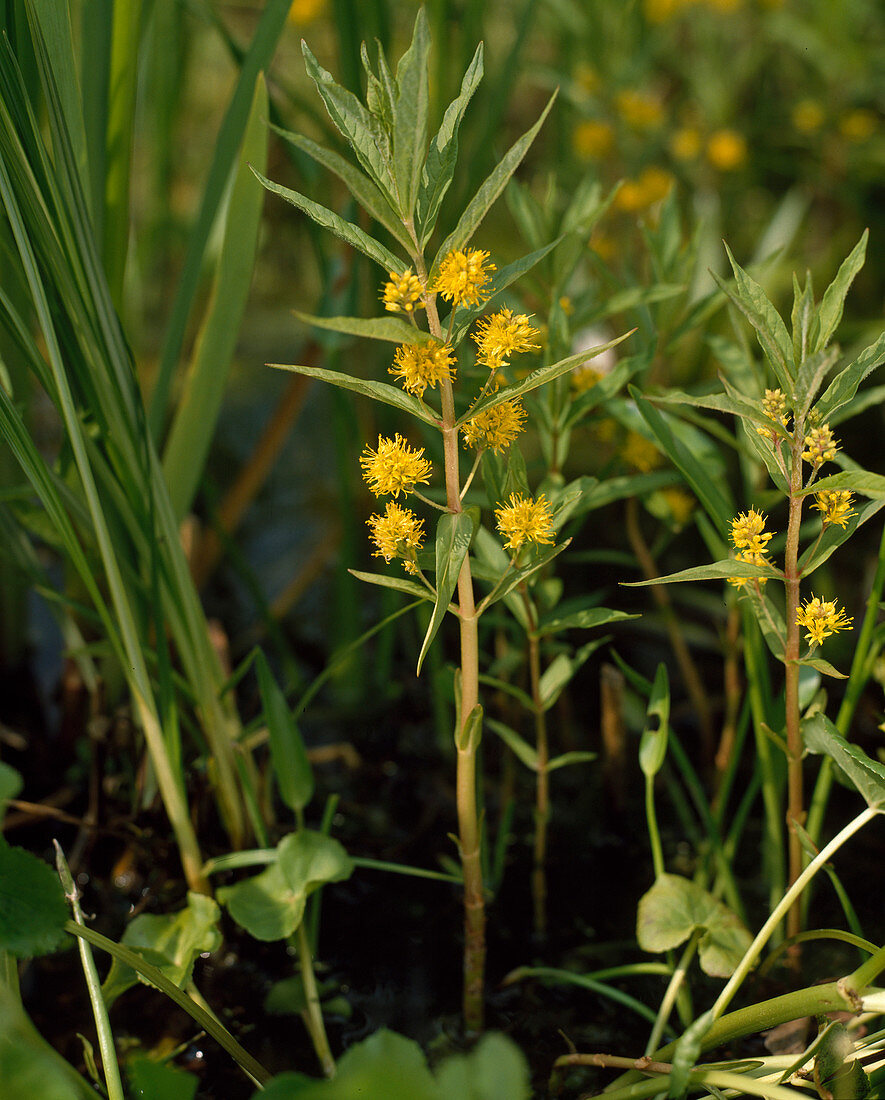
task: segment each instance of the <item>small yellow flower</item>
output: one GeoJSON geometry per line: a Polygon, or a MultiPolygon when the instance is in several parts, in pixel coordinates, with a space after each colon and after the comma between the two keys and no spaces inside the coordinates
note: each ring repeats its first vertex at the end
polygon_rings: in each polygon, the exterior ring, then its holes
{"type": "Polygon", "coordinates": [[[678,486],[672,486],[662,491],[661,495],[666,502],[674,522],[678,527],[682,527],[687,522],[695,508],[695,500],[693,496],[678,486]]]}
{"type": "Polygon", "coordinates": [[[817,468],[824,462],[834,460],[838,446],[838,442],[835,438],[828,424],[824,424],[820,427],[812,429],[805,437],[803,442],[806,449],[802,453],[802,458],[817,468]]]}
{"type": "Polygon", "coordinates": [[[835,525],[845,528],[850,517],[856,514],[852,509],[852,491],[820,491],[815,494],[815,502],[814,507],[821,512],[823,525],[835,525]]]}
{"type": "Polygon", "coordinates": [[[714,10],[723,13],[728,13],[737,10],[741,7],[742,0],[706,0],[707,5],[714,10]]]}
{"type": "Polygon", "coordinates": [[[687,5],[687,0],[644,0],[644,11],[646,18],[649,22],[659,24],[665,22],[679,14],[687,5]]]}
{"type": "Polygon", "coordinates": [[[524,430],[525,410],[519,399],[512,399],[482,410],[463,424],[461,431],[467,445],[477,450],[489,449],[495,453],[499,453],[509,447],[518,434],[524,430]]]}
{"type": "Polygon", "coordinates": [[[587,94],[591,94],[597,90],[601,81],[600,75],[596,69],[585,63],[580,63],[576,68],[574,76],[575,83],[587,94]]]}
{"type": "Polygon", "coordinates": [[[430,290],[440,293],[444,299],[452,301],[455,306],[464,305],[470,307],[479,305],[489,297],[489,289],[490,273],[496,270],[495,265],[488,262],[491,255],[486,251],[472,248],[451,252],[442,262],[437,276],[430,290]]]}
{"type": "Polygon", "coordinates": [[[293,0],[290,7],[287,17],[288,22],[295,24],[304,25],[313,22],[322,12],[325,6],[325,0],[293,0]]]}
{"type": "Polygon", "coordinates": [[[686,126],[674,132],[669,143],[671,153],[675,159],[683,161],[691,161],[696,159],[701,152],[702,140],[700,131],[696,127],[686,126]]]}
{"type": "Polygon", "coordinates": [[[731,539],[736,549],[747,551],[751,553],[763,554],[767,553],[767,544],[773,536],[764,530],[766,521],[766,516],[751,509],[746,513],[741,513],[731,521],[731,539]]]}
{"type": "MultiPolygon", "coordinates": [[[[765,389],[765,395],[761,402],[762,410],[768,417],[786,427],[789,420],[786,404],[786,398],[781,389],[765,389]]],[[[764,426],[757,426],[756,430],[759,435],[777,439],[777,433],[772,429],[764,426]]]]}
{"type": "Polygon", "coordinates": [[[628,433],[621,451],[621,455],[626,462],[641,472],[648,472],[661,465],[661,456],[656,446],[644,436],[632,430],[628,433]]]}
{"type": "Polygon", "coordinates": [[[614,199],[614,208],[629,212],[635,212],[643,209],[666,197],[673,183],[673,175],[658,166],[651,166],[643,170],[637,180],[627,180],[622,183],[614,199]]]}
{"type": "Polygon", "coordinates": [[[819,131],[825,120],[825,113],[819,102],[812,99],[803,99],[794,106],[791,117],[794,128],[802,133],[809,134],[819,131]]]}
{"type": "Polygon", "coordinates": [[[590,364],[584,364],[573,369],[571,373],[571,383],[572,387],[577,394],[581,394],[593,388],[605,375],[590,364]]]}
{"type": "Polygon", "coordinates": [[[849,628],[853,618],[846,616],[843,609],[836,610],[836,601],[823,601],[816,596],[805,602],[804,607],[797,608],[796,623],[807,630],[806,639],[813,646],[821,645],[825,638],[841,630],[849,628]]]}
{"type": "Polygon", "coordinates": [[[877,116],[871,109],[859,108],[850,111],[842,115],[839,121],[839,128],[841,133],[848,141],[863,142],[873,136],[877,128],[877,116]]]}
{"type": "Polygon", "coordinates": [[[720,171],[732,171],[742,166],[747,158],[747,145],[744,137],[732,129],[722,129],[713,133],[709,139],[707,146],[707,157],[712,166],[720,171]]]}
{"type": "Polygon", "coordinates": [[[589,119],[578,123],[572,134],[572,146],[577,156],[583,160],[599,159],[605,157],[612,149],[614,142],[614,133],[610,124],[604,121],[589,119]]]}
{"type": "Polygon", "coordinates": [[[420,300],[423,293],[423,288],[418,277],[412,271],[409,267],[400,276],[393,272],[389,273],[390,279],[383,285],[382,299],[386,310],[393,312],[404,312],[411,314],[417,309],[423,308],[423,304],[420,300]]]}
{"type": "Polygon", "coordinates": [[[505,547],[517,551],[527,542],[552,544],[554,540],[552,533],[552,518],[547,500],[543,494],[534,501],[530,498],[524,498],[521,494],[511,493],[509,505],[496,509],[497,527],[501,534],[506,537],[505,547]]]}
{"type": "Polygon", "coordinates": [[[532,342],[539,334],[537,329],[531,326],[527,315],[514,315],[510,309],[506,308],[479,321],[473,338],[477,345],[477,360],[492,370],[508,364],[510,355],[535,349],[539,346],[532,342]]]}
{"type": "Polygon", "coordinates": [[[412,449],[398,432],[393,440],[379,436],[377,451],[367,447],[359,460],[363,470],[362,476],[375,496],[407,494],[412,492],[417,484],[429,482],[432,466],[431,462],[423,458],[424,448],[412,449]]]}
{"type": "MultiPolygon", "coordinates": [[[[735,560],[740,561],[759,566],[764,566],[769,564],[765,556],[765,551],[743,550],[739,550],[735,556],[735,560]]],[[[728,577],[728,583],[738,588],[742,588],[753,580],[761,586],[764,586],[767,582],[768,578],[764,577],[755,578],[749,577],[728,577]]]]}
{"type": "Polygon", "coordinates": [[[414,554],[421,548],[424,536],[423,523],[412,511],[389,500],[386,505],[385,515],[373,514],[366,522],[370,529],[372,540],[377,547],[372,556],[382,556],[388,564],[395,557],[406,558],[406,567],[410,572],[414,572],[414,554]]]}
{"type": "Polygon", "coordinates": [[[660,124],[663,118],[663,109],[659,101],[649,93],[636,89],[627,89],[617,94],[615,101],[616,108],[622,119],[632,128],[638,130],[648,130],[660,124]]]}
{"type": "Polygon", "coordinates": [[[400,345],[395,352],[394,363],[389,369],[389,373],[401,379],[403,388],[414,395],[421,397],[427,387],[434,388],[443,380],[452,381],[454,377],[455,359],[451,346],[427,342],[428,343],[400,345]]]}

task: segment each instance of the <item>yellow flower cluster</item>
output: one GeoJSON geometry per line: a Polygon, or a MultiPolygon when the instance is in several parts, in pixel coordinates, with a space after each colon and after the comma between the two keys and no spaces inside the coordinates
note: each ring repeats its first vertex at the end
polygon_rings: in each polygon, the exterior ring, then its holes
{"type": "Polygon", "coordinates": [[[490,273],[496,270],[495,265],[488,262],[490,255],[487,251],[471,248],[455,251],[446,256],[430,289],[440,294],[445,299],[453,302],[454,306],[464,305],[471,307],[482,304],[489,296],[490,273]]]}
{"type": "Polygon", "coordinates": [[[389,367],[389,373],[401,379],[403,388],[421,398],[428,387],[435,388],[443,379],[450,382],[454,379],[455,360],[452,348],[448,345],[427,342],[420,344],[409,344],[398,347],[395,353],[393,366],[389,367]]]}
{"type": "Polygon", "coordinates": [[[617,111],[626,124],[635,130],[647,130],[657,126],[663,121],[663,108],[658,99],[644,91],[636,89],[626,89],[616,94],[615,103],[617,111]]]}
{"type": "Polygon", "coordinates": [[[394,439],[379,437],[377,450],[366,448],[360,459],[364,479],[375,496],[392,495],[397,498],[401,492],[407,494],[415,489],[416,484],[429,482],[432,466],[431,462],[423,458],[424,449],[411,449],[404,438],[397,433],[394,439]]]}
{"type": "Polygon", "coordinates": [[[405,567],[408,572],[416,573],[415,555],[422,545],[424,536],[423,523],[412,511],[389,500],[384,515],[374,514],[366,521],[370,529],[372,539],[376,547],[373,556],[382,556],[388,564],[394,557],[402,557],[405,561],[405,567]]]}
{"type": "MultiPolygon", "coordinates": [[[[786,403],[786,398],[781,389],[765,389],[765,395],[761,402],[762,410],[768,417],[786,427],[789,420],[786,403]]],[[[775,430],[764,426],[758,426],[756,430],[759,435],[776,440],[778,435],[775,430]]]]}
{"type": "Polygon", "coordinates": [[[641,172],[637,180],[624,180],[616,193],[613,203],[615,208],[625,212],[636,212],[646,208],[666,197],[673,183],[673,176],[666,170],[657,166],[649,166],[641,172]]]}
{"type": "Polygon", "coordinates": [[[305,25],[311,23],[321,14],[325,7],[325,0],[292,0],[287,17],[288,22],[299,25],[305,25]]]}
{"type": "Polygon", "coordinates": [[[747,146],[746,139],[739,133],[731,129],[722,129],[713,133],[710,137],[707,144],[707,158],[712,166],[718,170],[724,172],[736,170],[744,164],[747,158],[747,146]]]}
{"type": "Polygon", "coordinates": [[[421,300],[423,288],[419,279],[412,271],[409,267],[400,276],[393,272],[389,273],[389,281],[384,284],[382,298],[386,310],[393,312],[405,312],[411,315],[415,310],[423,307],[421,300]]]}
{"type": "Polygon", "coordinates": [[[586,119],[577,124],[572,134],[572,146],[577,156],[583,160],[600,159],[606,156],[612,150],[614,142],[614,132],[612,126],[607,121],[592,119],[586,119]]]}
{"type": "Polygon", "coordinates": [[[813,465],[817,469],[823,462],[834,460],[838,446],[838,442],[835,438],[828,424],[824,424],[820,427],[812,429],[805,437],[803,442],[805,449],[802,453],[802,458],[813,465]]]}
{"type": "Polygon", "coordinates": [[[505,548],[517,551],[527,542],[539,544],[552,544],[554,540],[552,534],[552,517],[549,504],[542,493],[535,501],[520,494],[511,493],[509,505],[496,509],[498,531],[506,537],[505,548]]]}
{"type": "Polygon", "coordinates": [[[466,444],[477,450],[490,450],[497,454],[509,447],[518,434],[524,430],[525,410],[521,402],[517,399],[505,401],[479,412],[464,423],[461,430],[466,444]]]}
{"type": "Polygon", "coordinates": [[[797,609],[796,623],[807,630],[806,639],[813,647],[822,644],[823,640],[841,630],[850,628],[853,619],[846,615],[843,609],[836,610],[836,600],[824,601],[817,597],[813,597],[797,609]]]}
{"type": "MultiPolygon", "coordinates": [[[[766,517],[752,509],[746,513],[742,513],[732,521],[731,539],[737,551],[736,560],[759,566],[767,566],[767,543],[772,539],[772,534],[764,530],[766,517]]],[[[741,577],[728,577],[729,583],[738,588],[742,588],[753,578],[741,577]]],[[[767,583],[767,578],[756,578],[760,585],[767,583]]]]}
{"type": "Polygon", "coordinates": [[[848,491],[825,491],[815,493],[815,502],[814,507],[821,512],[823,525],[834,525],[845,528],[849,518],[856,514],[852,509],[852,493],[848,491]]]}
{"type": "Polygon", "coordinates": [[[621,450],[621,457],[630,465],[640,472],[647,473],[661,465],[661,455],[656,446],[644,436],[630,429],[621,450]]]}
{"type": "Polygon", "coordinates": [[[473,338],[477,346],[477,361],[492,370],[508,364],[510,355],[535,349],[539,346],[531,342],[539,335],[538,330],[531,326],[527,314],[514,315],[510,309],[506,308],[501,311],[479,321],[473,338]]]}

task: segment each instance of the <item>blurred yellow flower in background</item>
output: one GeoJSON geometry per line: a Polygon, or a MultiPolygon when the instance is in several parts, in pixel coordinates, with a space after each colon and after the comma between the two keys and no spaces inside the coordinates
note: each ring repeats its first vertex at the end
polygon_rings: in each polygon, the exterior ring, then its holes
{"type": "Polygon", "coordinates": [[[601,158],[610,152],[614,143],[614,133],[610,124],[604,121],[588,119],[581,122],[574,129],[572,136],[572,145],[575,152],[578,157],[585,160],[601,158]]]}
{"type": "Polygon", "coordinates": [[[657,98],[646,92],[636,89],[627,89],[618,93],[615,99],[616,109],[625,123],[632,128],[638,130],[644,130],[656,127],[662,122],[664,115],[663,107],[657,98]]]}
{"type": "Polygon", "coordinates": [[[613,204],[615,208],[625,212],[636,212],[644,209],[666,197],[673,183],[673,175],[659,166],[650,166],[644,169],[637,180],[625,180],[616,194],[613,204]]]}
{"type": "Polygon", "coordinates": [[[670,151],[675,159],[683,161],[690,161],[696,159],[701,152],[702,142],[701,132],[695,127],[687,126],[680,128],[674,132],[670,139],[669,145],[670,151]]]}
{"type": "Polygon", "coordinates": [[[817,101],[812,99],[803,99],[794,106],[792,113],[792,121],[794,128],[803,133],[813,133],[820,129],[825,119],[825,114],[823,109],[817,101]]]}
{"type": "Polygon", "coordinates": [[[288,13],[287,19],[289,23],[301,25],[309,24],[318,18],[325,8],[325,0],[293,0],[288,13]]]}
{"type": "Polygon", "coordinates": [[[843,136],[850,141],[863,141],[873,136],[877,128],[877,116],[873,111],[863,108],[859,108],[847,112],[840,117],[839,128],[843,136]]]}
{"type": "Polygon", "coordinates": [[[736,131],[727,128],[716,131],[710,136],[707,146],[707,158],[712,166],[721,171],[732,171],[742,166],[747,158],[747,146],[745,138],[736,131]]]}

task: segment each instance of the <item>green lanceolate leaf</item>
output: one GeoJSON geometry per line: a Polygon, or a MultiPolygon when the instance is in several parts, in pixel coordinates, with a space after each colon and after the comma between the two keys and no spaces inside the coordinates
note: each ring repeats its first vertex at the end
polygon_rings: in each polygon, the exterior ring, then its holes
{"type": "Polygon", "coordinates": [[[425,9],[420,7],[416,18],[412,41],[408,50],[402,56],[396,70],[393,136],[393,164],[403,217],[409,219],[413,216],[427,143],[429,100],[428,60],[430,44],[428,23],[425,9]]]}
{"type": "Polygon", "coordinates": [[[829,348],[824,348],[802,361],[799,367],[795,392],[794,417],[803,421],[827,374],[839,358],[840,352],[836,345],[829,348]]]}
{"type": "Polygon", "coordinates": [[[818,312],[820,326],[815,350],[824,349],[841,321],[845,298],[856,275],[864,265],[869,231],[865,229],[859,241],[840,267],[836,277],[824,293],[818,312]]]}
{"type": "Polygon", "coordinates": [[[485,720],[486,725],[501,738],[519,760],[530,770],[537,771],[538,759],[536,750],[509,726],[499,720],[488,717],[485,720]]]}
{"type": "Polygon", "coordinates": [[[847,520],[845,527],[833,524],[828,526],[817,543],[808,548],[799,560],[800,575],[805,578],[826,561],[839,546],[853,535],[857,528],[878,513],[885,504],[885,499],[881,498],[869,502],[847,520]]]}
{"type": "Polygon", "coordinates": [[[64,927],[69,916],[63,890],[57,874],[45,863],[36,856],[19,847],[11,847],[0,838],[0,951],[5,951],[16,957],[31,957],[49,953],[59,948],[66,939],[64,927]]]}
{"type": "Polygon", "coordinates": [[[690,1073],[695,1066],[703,1048],[704,1039],[714,1020],[713,1010],[709,1009],[690,1024],[677,1043],[672,1058],[672,1069],[668,1091],[668,1100],[679,1100],[687,1094],[690,1073]]]}
{"type": "Polygon", "coordinates": [[[590,751],[575,750],[564,753],[550,759],[545,770],[549,773],[563,767],[592,762],[597,759],[598,754],[590,751]]]}
{"type": "Polygon", "coordinates": [[[628,338],[635,329],[605,344],[593,347],[550,365],[535,370],[521,382],[509,387],[505,387],[472,406],[457,422],[457,427],[474,415],[509,400],[519,397],[544,385],[565,374],[628,338]]]}
{"type": "Polygon", "coordinates": [[[334,173],[344,182],[354,199],[406,249],[411,248],[411,242],[400,220],[383,193],[366,175],[337,153],[299,134],[271,125],[272,129],[288,142],[334,173]]]}
{"type": "Polygon", "coordinates": [[[700,964],[705,973],[717,977],[730,977],[750,945],[752,938],[736,914],[691,880],[675,875],[664,873],[640,900],[637,919],[637,940],[642,950],[657,953],[672,949],[683,943],[697,930],[704,930],[698,945],[700,964]]]}
{"type": "Polygon", "coordinates": [[[353,863],[341,845],[334,839],[322,833],[304,829],[284,837],[277,847],[277,860],[258,875],[218,891],[219,901],[226,906],[232,918],[256,939],[267,941],[283,939],[295,932],[302,920],[307,898],[317,889],[327,883],[343,881],[352,873],[353,863]]]}
{"type": "Polygon", "coordinates": [[[363,253],[378,264],[387,272],[401,273],[406,265],[383,245],[352,223],[346,221],[331,210],[311,200],[299,193],[269,180],[259,172],[252,169],[264,187],[308,215],[311,219],[363,253]]]}
{"type": "Polygon", "coordinates": [[[780,386],[792,404],[794,390],[793,373],[793,354],[792,341],[782,319],[760,285],[753,280],[736,262],[727,244],[726,249],[735,277],[736,290],[732,290],[724,281],[714,274],[717,283],[747,318],[755,330],[760,344],[774,372],[780,386]]]}
{"type": "Polygon", "coordinates": [[[535,633],[539,636],[549,636],[570,629],[593,629],[614,622],[638,618],[641,616],[601,607],[585,608],[564,616],[550,616],[542,619],[535,633]]]}
{"type": "Polygon", "coordinates": [[[810,271],[807,271],[805,288],[800,288],[797,277],[793,274],[794,299],[791,317],[793,336],[793,352],[794,362],[800,364],[809,356],[816,341],[816,318],[814,306],[813,284],[810,271]]]}
{"type": "MultiPolygon", "coordinates": [[[[533,560],[516,570],[512,571],[505,583],[494,593],[494,597],[485,606],[490,606],[500,600],[508,597],[515,589],[566,549],[571,543],[570,539],[541,551],[533,560]]],[[[514,612],[516,607],[523,608],[522,602],[514,597],[512,601],[508,599],[508,605],[514,612]]]]}
{"type": "Polygon", "coordinates": [[[401,213],[396,197],[394,180],[388,149],[379,148],[377,122],[354,94],[337,84],[330,73],[320,66],[306,43],[302,41],[302,50],[308,75],[313,80],[333,122],[352,147],[359,162],[387,198],[393,209],[401,213]]]}
{"type": "Polygon", "coordinates": [[[415,397],[386,383],[357,378],[335,371],[302,365],[282,364],[267,364],[271,367],[301,374],[321,380],[392,406],[408,413],[429,424],[437,424],[437,419],[428,408],[415,397]]]}
{"type": "Polygon", "coordinates": [[[681,404],[725,412],[749,420],[763,428],[776,432],[782,438],[786,439],[790,437],[785,428],[765,415],[760,406],[736,394],[711,394],[698,397],[678,391],[672,391],[661,396],[656,395],[654,399],[657,404],[681,404]]]}
{"type": "Polygon", "coordinates": [[[399,317],[386,316],[367,319],[356,317],[324,317],[293,311],[293,315],[307,325],[343,334],[401,344],[413,344],[435,342],[432,336],[399,317]]]}
{"type": "Polygon", "coordinates": [[[431,141],[421,176],[416,205],[416,220],[420,243],[423,249],[429,239],[435,227],[441,203],[453,179],[458,152],[458,138],[460,125],[467,107],[483,75],[483,46],[481,42],[463,78],[459,95],[447,108],[438,132],[431,141]]]}
{"type": "Polygon", "coordinates": [[[838,730],[834,723],[820,712],[802,722],[802,735],[806,748],[811,752],[829,756],[860,793],[872,810],[883,810],[885,806],[885,765],[873,760],[859,747],[848,742],[838,730]]]}
{"type": "Polygon", "coordinates": [[[823,491],[849,490],[855,493],[878,499],[885,496],[885,476],[861,470],[862,471],[847,471],[826,477],[801,491],[800,495],[807,495],[823,491]]]}
{"type": "Polygon", "coordinates": [[[779,576],[774,568],[768,569],[738,560],[723,560],[702,566],[687,569],[662,577],[636,582],[619,582],[626,587],[640,587],[658,584],[705,580],[722,579],[733,577],[761,578],[768,579],[779,576]]]}
{"type": "Polygon", "coordinates": [[[669,733],[670,693],[666,666],[661,662],[657,669],[650,699],[647,708],[647,723],[641,738],[639,752],[640,768],[647,777],[654,777],[662,766],[666,755],[669,733]],[[653,725],[651,719],[657,719],[653,725]]]}
{"type": "Polygon", "coordinates": [[[406,578],[377,574],[368,573],[351,569],[347,571],[357,579],[382,587],[386,587],[400,591],[412,596],[416,596],[424,600],[433,599],[433,594],[421,585],[406,578]]]}
{"type": "Polygon", "coordinates": [[[551,108],[556,97],[554,93],[537,121],[506,153],[499,164],[484,182],[468,205],[455,228],[439,249],[431,270],[431,279],[437,272],[441,262],[450,252],[465,248],[490,208],[499,196],[527,152],[551,108]]]}
{"type": "Polygon", "coordinates": [[[588,642],[572,655],[559,653],[551,662],[540,678],[539,691],[542,710],[549,710],[556,702],[566,686],[594,651],[607,641],[605,637],[588,642]]]}
{"type": "Polygon", "coordinates": [[[797,663],[803,666],[807,666],[814,669],[822,674],[837,679],[847,679],[848,677],[837,669],[829,662],[821,658],[809,657],[799,659],[797,663]]]}
{"type": "Polygon", "coordinates": [[[437,526],[435,550],[436,558],[436,598],[431,618],[418,659],[416,674],[419,674],[428,649],[439,629],[455,590],[461,567],[470,545],[474,525],[471,516],[465,512],[447,513],[441,516],[437,526]]]}
{"type": "MultiPolygon", "coordinates": [[[[136,951],[147,962],[155,966],[171,981],[181,989],[191,981],[196,960],[202,952],[216,951],[223,941],[218,926],[221,913],[214,899],[189,891],[187,906],[178,912],[165,915],[141,914],[133,919],[123,934],[122,943],[136,951]]],[[[109,1006],[124,992],[141,980],[149,984],[146,979],[141,978],[131,966],[115,957],[112,961],[111,968],[102,986],[103,997],[109,1006]]]]}
{"type": "Polygon", "coordinates": [[[815,408],[821,421],[828,421],[840,409],[853,399],[862,381],[885,360],[885,331],[875,342],[864,350],[859,356],[837,374],[826,390],[815,408]]]}
{"type": "Polygon", "coordinates": [[[255,654],[255,664],[269,738],[273,768],[281,798],[290,809],[300,811],[310,802],[314,791],[314,777],[303,741],[291,710],[271,671],[263,652],[259,648],[255,654]]]}

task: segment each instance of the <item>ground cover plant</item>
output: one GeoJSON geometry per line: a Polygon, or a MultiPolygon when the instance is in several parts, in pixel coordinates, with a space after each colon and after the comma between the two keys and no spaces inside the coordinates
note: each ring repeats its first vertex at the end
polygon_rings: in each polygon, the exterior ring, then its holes
{"type": "Polygon", "coordinates": [[[0,193],[6,273],[0,285],[4,713],[0,727],[0,1082],[9,1097],[410,1097],[879,1096],[885,1089],[885,934],[879,909],[885,770],[881,745],[885,478],[880,465],[883,334],[875,175],[883,150],[874,56],[885,22],[875,4],[741,2],[453,4],[121,4],[10,0],[0,43],[0,193]],[[213,139],[196,189],[184,154],[206,122],[180,74],[210,59],[229,75],[211,99],[213,139]]]}

